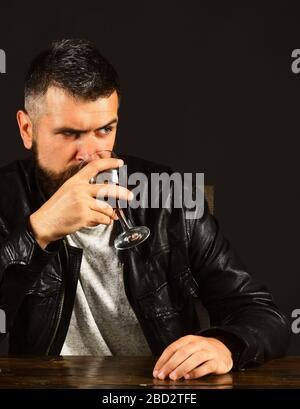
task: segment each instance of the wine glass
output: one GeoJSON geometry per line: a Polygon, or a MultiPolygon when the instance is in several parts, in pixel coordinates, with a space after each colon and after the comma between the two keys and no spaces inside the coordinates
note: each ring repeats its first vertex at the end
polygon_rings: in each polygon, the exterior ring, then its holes
{"type": "MultiPolygon", "coordinates": [[[[129,249],[138,245],[142,243],[149,237],[150,233],[150,229],[145,226],[134,226],[129,219],[126,218],[122,209],[117,198],[116,200],[116,206],[115,211],[119,219],[123,232],[116,237],[114,241],[114,245],[116,249],[120,250],[124,250],[129,249]]],[[[90,179],[90,183],[101,183],[105,180],[106,183],[118,184],[119,182],[118,168],[114,168],[112,169],[108,169],[102,172],[100,172],[94,177],[90,179]]],[[[107,150],[103,150],[95,152],[95,156],[99,158],[118,158],[117,154],[113,151],[107,150]]]]}

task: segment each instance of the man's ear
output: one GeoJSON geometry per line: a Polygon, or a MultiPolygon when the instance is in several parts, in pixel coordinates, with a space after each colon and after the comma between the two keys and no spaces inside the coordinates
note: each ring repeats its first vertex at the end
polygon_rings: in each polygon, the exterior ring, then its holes
{"type": "Polygon", "coordinates": [[[31,120],[29,116],[25,111],[19,110],[16,115],[21,137],[23,141],[24,147],[29,150],[32,148],[33,130],[33,126],[31,120]]]}

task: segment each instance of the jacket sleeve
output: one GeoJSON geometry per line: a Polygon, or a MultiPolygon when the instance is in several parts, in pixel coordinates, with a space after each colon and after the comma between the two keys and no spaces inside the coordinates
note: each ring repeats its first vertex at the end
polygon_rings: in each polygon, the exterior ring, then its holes
{"type": "MultiPolygon", "coordinates": [[[[27,291],[35,282],[44,267],[59,250],[60,242],[56,242],[50,243],[44,251],[38,244],[28,226],[28,218],[26,218],[16,229],[9,234],[4,234],[1,227],[0,252],[0,308],[4,313],[6,321],[6,334],[12,327],[19,308],[23,301],[27,291]]],[[[0,334],[0,341],[6,335],[0,334]]]]}
{"type": "Polygon", "coordinates": [[[253,365],[260,364],[268,360],[284,355],[288,345],[290,334],[289,328],[286,318],[279,310],[275,304],[272,297],[265,287],[252,279],[245,269],[227,240],[220,230],[217,220],[209,213],[207,204],[205,200],[204,212],[201,218],[190,221],[190,244],[189,248],[192,271],[199,288],[199,294],[203,304],[209,312],[211,327],[200,331],[198,335],[217,338],[224,342],[233,353],[234,369],[240,370],[253,365]]]}

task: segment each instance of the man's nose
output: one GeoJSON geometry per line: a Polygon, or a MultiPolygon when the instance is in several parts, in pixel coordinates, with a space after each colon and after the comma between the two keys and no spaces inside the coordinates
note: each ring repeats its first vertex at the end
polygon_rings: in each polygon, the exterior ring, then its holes
{"type": "Polygon", "coordinates": [[[80,142],[79,139],[77,145],[76,160],[89,162],[95,159],[97,159],[97,155],[96,152],[102,150],[93,138],[83,138],[80,142]]]}

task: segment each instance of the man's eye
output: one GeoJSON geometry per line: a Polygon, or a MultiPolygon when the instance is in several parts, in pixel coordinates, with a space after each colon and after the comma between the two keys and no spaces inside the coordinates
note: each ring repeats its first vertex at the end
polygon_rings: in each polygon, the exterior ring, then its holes
{"type": "Polygon", "coordinates": [[[112,131],[112,127],[111,126],[107,126],[107,127],[101,129],[101,132],[105,134],[107,134],[111,132],[112,131]]]}
{"type": "Polygon", "coordinates": [[[64,136],[70,137],[75,136],[73,137],[78,137],[79,135],[77,133],[69,131],[66,131],[62,133],[64,136]]]}

